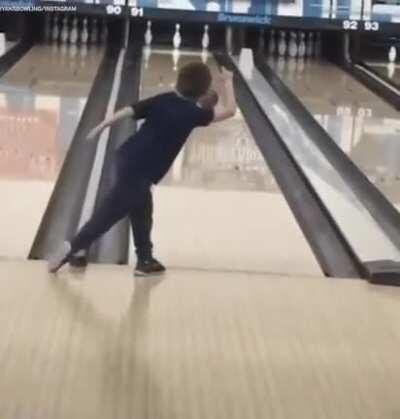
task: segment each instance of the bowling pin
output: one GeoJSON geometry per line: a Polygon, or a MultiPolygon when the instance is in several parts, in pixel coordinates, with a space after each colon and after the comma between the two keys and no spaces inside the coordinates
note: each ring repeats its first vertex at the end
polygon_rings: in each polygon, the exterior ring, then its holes
{"type": "Polygon", "coordinates": [[[83,23],[81,35],[81,43],[83,44],[87,44],[89,36],[88,27],[88,20],[89,19],[85,18],[83,19],[83,23]]]}
{"type": "Polygon", "coordinates": [[[294,31],[290,32],[290,36],[288,52],[290,57],[294,58],[298,55],[297,36],[297,35],[294,31]]]}
{"type": "Polygon", "coordinates": [[[53,23],[52,36],[52,40],[53,42],[57,42],[58,41],[59,33],[58,20],[58,16],[57,13],[54,17],[53,23]]]}
{"type": "Polygon", "coordinates": [[[239,59],[239,67],[244,76],[249,79],[252,78],[254,66],[254,60],[253,53],[252,49],[248,48],[242,48],[240,52],[239,59]]]}
{"type": "Polygon", "coordinates": [[[181,40],[182,42],[180,31],[180,24],[176,24],[175,27],[175,33],[173,39],[173,43],[174,49],[179,49],[181,45],[181,40]]]}
{"type": "Polygon", "coordinates": [[[68,42],[69,35],[68,20],[67,16],[64,16],[62,23],[61,37],[61,41],[64,45],[65,44],[68,42]]]}
{"type": "Polygon", "coordinates": [[[279,34],[278,51],[279,56],[285,56],[287,48],[286,39],[286,35],[284,31],[280,31],[279,34]]]}
{"type": "Polygon", "coordinates": [[[97,44],[98,42],[98,33],[99,35],[97,20],[95,17],[92,22],[92,27],[90,39],[91,44],[97,44]]]}
{"type": "Polygon", "coordinates": [[[396,47],[392,45],[389,50],[388,57],[388,59],[390,63],[394,63],[396,60],[397,56],[397,52],[396,47]]]}
{"type": "Polygon", "coordinates": [[[233,54],[233,31],[231,26],[227,26],[225,30],[225,47],[228,54],[231,55],[233,54]]]}
{"type": "Polygon", "coordinates": [[[203,50],[207,50],[209,46],[210,41],[209,34],[209,25],[205,24],[207,25],[204,25],[204,30],[202,40],[202,46],[203,50]]]}
{"type": "Polygon", "coordinates": [[[76,17],[74,17],[70,34],[70,43],[74,45],[78,42],[78,22],[78,18],[76,17]]]}
{"type": "Polygon", "coordinates": [[[270,32],[269,40],[268,45],[268,53],[271,55],[275,53],[276,47],[275,35],[275,31],[273,28],[270,32]]]}
{"type": "Polygon", "coordinates": [[[313,32],[309,32],[307,41],[306,46],[306,55],[307,57],[311,57],[313,55],[314,49],[314,34],[313,32]]]}
{"type": "Polygon", "coordinates": [[[306,53],[306,52],[305,33],[301,31],[300,34],[300,39],[298,49],[298,53],[299,57],[304,57],[306,53]]]}
{"type": "Polygon", "coordinates": [[[179,49],[175,48],[172,53],[173,63],[173,70],[177,72],[178,66],[180,55],[179,49]]]}
{"type": "Polygon", "coordinates": [[[6,52],[6,37],[4,32],[1,32],[0,35],[0,57],[4,55],[6,52]]]}
{"type": "Polygon", "coordinates": [[[151,21],[147,21],[147,27],[144,38],[145,44],[146,46],[150,46],[152,42],[152,23],[151,21]]]}

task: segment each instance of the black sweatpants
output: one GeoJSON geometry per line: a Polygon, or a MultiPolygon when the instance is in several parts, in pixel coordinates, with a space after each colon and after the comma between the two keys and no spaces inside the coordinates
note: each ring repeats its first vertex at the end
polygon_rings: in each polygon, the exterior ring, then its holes
{"type": "Polygon", "coordinates": [[[152,183],[145,179],[126,176],[119,174],[116,182],[114,186],[102,203],[94,212],[91,218],[71,241],[71,255],[83,249],[87,249],[92,243],[124,217],[128,216],[131,223],[136,251],[138,258],[146,259],[152,256],[152,250],[151,233],[153,218],[153,202],[151,190],[152,183]]]}

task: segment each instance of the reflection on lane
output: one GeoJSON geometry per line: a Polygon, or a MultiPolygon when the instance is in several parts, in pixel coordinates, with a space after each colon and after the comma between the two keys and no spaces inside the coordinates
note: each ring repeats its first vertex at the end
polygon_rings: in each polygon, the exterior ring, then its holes
{"type": "MultiPolygon", "coordinates": [[[[177,267],[225,270],[263,271],[296,274],[322,275],[320,269],[282,194],[256,146],[242,115],[239,111],[236,118],[202,129],[195,130],[164,180],[155,190],[155,222],[154,237],[156,254],[170,267],[177,267]]],[[[142,98],[173,89],[179,67],[191,61],[202,59],[200,54],[187,52],[177,57],[167,51],[156,53],[153,49],[153,54],[145,60],[142,84],[142,98]]],[[[213,72],[217,72],[217,65],[212,57],[208,57],[208,63],[213,72]]]]}
{"type": "Polygon", "coordinates": [[[86,52],[86,57],[79,55],[73,64],[65,61],[71,51],[59,49],[51,51],[49,47],[38,46],[29,51],[0,81],[0,194],[2,201],[0,209],[0,229],[2,233],[0,244],[0,256],[15,257],[26,257],[28,253],[68,149],[82,112],[102,55],[102,51],[95,49],[86,52]]]}
{"type": "Polygon", "coordinates": [[[382,100],[339,68],[330,63],[317,60],[300,60],[290,59],[284,60],[268,58],[268,63],[282,80],[303,103],[313,116],[334,140],[352,159],[368,177],[387,197],[393,204],[400,208],[400,122],[399,114],[382,100]]]}

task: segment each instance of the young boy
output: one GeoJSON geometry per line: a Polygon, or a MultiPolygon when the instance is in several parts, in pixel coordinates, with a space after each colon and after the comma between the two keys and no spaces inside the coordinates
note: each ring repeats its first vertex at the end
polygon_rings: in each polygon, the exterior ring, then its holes
{"type": "Polygon", "coordinates": [[[104,121],[92,130],[88,135],[89,140],[95,139],[106,127],[125,117],[145,120],[140,129],[120,147],[116,155],[117,173],[116,183],[104,201],[88,221],[70,242],[65,242],[50,259],[48,265],[49,272],[55,273],[76,253],[82,249],[87,249],[91,244],[120,220],[126,216],[130,217],[137,257],[136,275],[144,276],[165,271],[164,266],[153,257],[151,237],[153,205],[151,190],[151,185],[159,182],[167,172],[193,129],[200,126],[206,126],[213,122],[222,121],[235,115],[236,103],[233,90],[232,73],[223,68],[218,78],[223,104],[216,107],[218,95],[210,89],[212,78],[210,70],[205,64],[196,62],[184,66],[179,72],[175,91],[158,95],[119,110],[109,119],[104,121]]]}

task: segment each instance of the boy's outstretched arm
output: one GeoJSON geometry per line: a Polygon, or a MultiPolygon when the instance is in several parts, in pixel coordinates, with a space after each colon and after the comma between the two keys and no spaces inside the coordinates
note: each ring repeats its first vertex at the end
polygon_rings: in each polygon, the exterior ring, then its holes
{"type": "Polygon", "coordinates": [[[127,106],[123,108],[114,113],[110,118],[106,119],[99,124],[90,131],[87,136],[87,140],[92,140],[102,133],[101,132],[107,127],[110,126],[119,120],[128,117],[133,117],[134,115],[134,111],[133,107],[129,106],[127,106]]]}
{"type": "Polygon", "coordinates": [[[224,68],[223,67],[219,77],[219,83],[221,91],[220,93],[222,97],[222,106],[217,106],[215,110],[213,122],[219,122],[225,120],[234,116],[236,112],[237,108],[233,84],[233,73],[224,68]]]}

